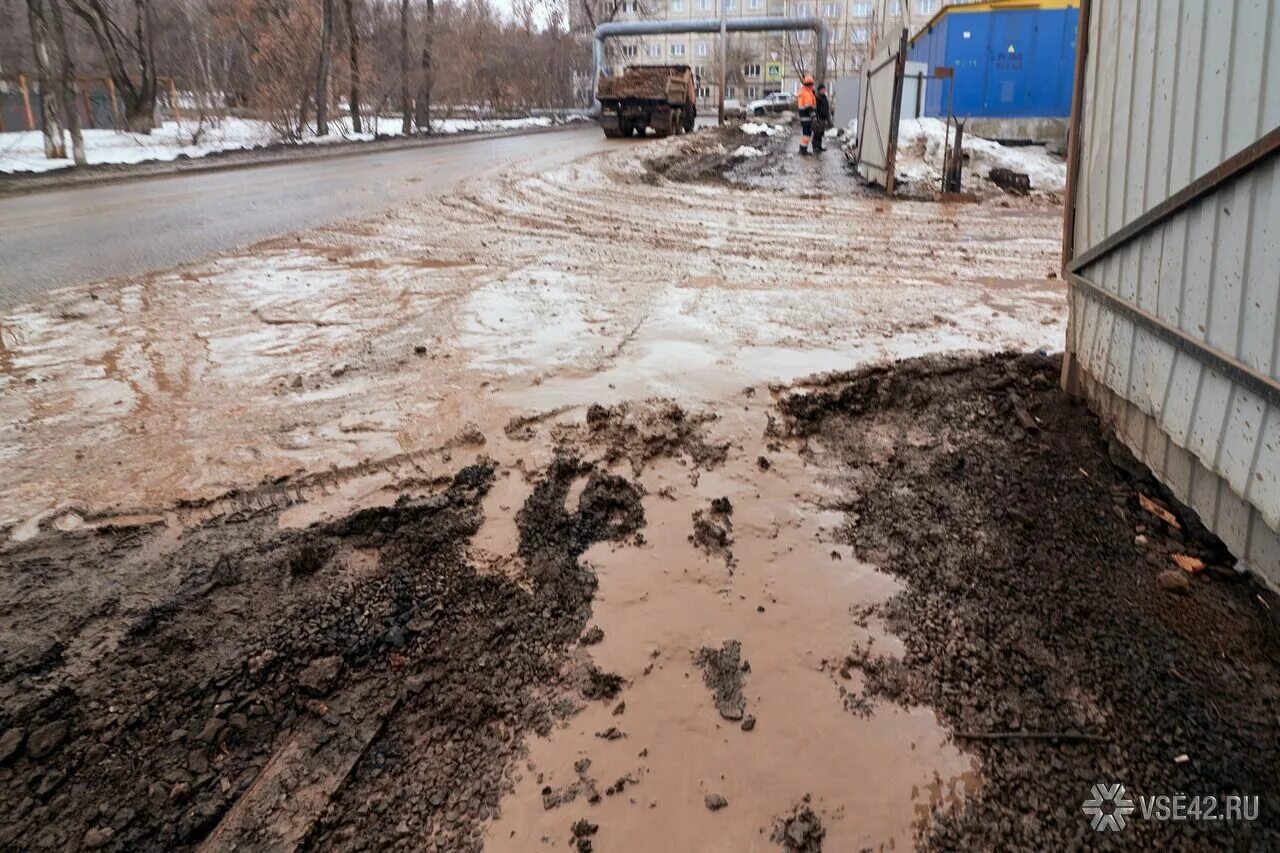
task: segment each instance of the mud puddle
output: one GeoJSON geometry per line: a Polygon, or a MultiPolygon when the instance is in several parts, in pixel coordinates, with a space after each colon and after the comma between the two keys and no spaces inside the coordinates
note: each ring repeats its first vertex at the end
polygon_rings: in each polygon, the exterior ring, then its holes
{"type": "Polygon", "coordinates": [[[826,827],[826,849],[859,849],[865,846],[911,846],[936,808],[951,808],[976,784],[976,764],[953,745],[930,711],[878,703],[854,709],[844,698],[861,692],[860,675],[839,672],[850,645],[871,646],[889,655],[897,645],[874,618],[858,617],[885,602],[897,586],[840,543],[841,513],[824,508],[835,496],[822,490],[795,452],[762,437],[771,400],[746,398],[713,425],[713,434],[727,438],[731,449],[724,463],[703,470],[690,459],[660,459],[640,473],[647,523],[639,548],[595,548],[585,555],[600,581],[591,621],[604,635],[589,651],[599,667],[622,674],[628,684],[614,700],[591,703],[546,738],[534,741],[517,785],[486,835],[489,850],[525,850],[564,845],[579,819],[597,825],[596,850],[686,849],[715,850],[778,849],[770,839],[773,820],[809,794],[826,827]],[[732,645],[741,671],[741,708],[727,714],[705,681],[699,653],[732,645]],[[732,503],[732,563],[691,543],[694,513],[723,498],[732,503]],[[579,779],[584,760],[600,799],[581,798],[546,809],[542,791],[562,789],[579,779]]]}

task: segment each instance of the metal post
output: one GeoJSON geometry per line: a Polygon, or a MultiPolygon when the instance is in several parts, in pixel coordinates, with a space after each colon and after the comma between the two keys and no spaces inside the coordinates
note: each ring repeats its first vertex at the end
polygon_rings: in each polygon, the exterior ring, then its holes
{"type": "Polygon", "coordinates": [[[720,62],[718,110],[718,125],[723,126],[725,122],[725,93],[727,82],[727,11],[725,7],[724,0],[720,0],[721,8],[720,53],[720,62]]]}
{"type": "Polygon", "coordinates": [[[22,95],[26,121],[28,131],[32,131],[36,129],[34,119],[29,93],[26,76],[21,74],[17,77],[22,95]]]}

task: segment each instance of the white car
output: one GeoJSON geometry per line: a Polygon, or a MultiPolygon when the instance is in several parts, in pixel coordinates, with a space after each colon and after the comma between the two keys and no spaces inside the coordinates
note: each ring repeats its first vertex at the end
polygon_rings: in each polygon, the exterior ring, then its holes
{"type": "Polygon", "coordinates": [[[795,96],[784,92],[774,92],[761,99],[749,102],[747,112],[754,116],[762,116],[768,113],[778,113],[796,110],[796,101],[795,96]]]}
{"type": "Polygon", "coordinates": [[[724,100],[724,112],[727,117],[740,117],[745,115],[744,107],[741,101],[736,98],[730,98],[726,97],[724,100]]]}

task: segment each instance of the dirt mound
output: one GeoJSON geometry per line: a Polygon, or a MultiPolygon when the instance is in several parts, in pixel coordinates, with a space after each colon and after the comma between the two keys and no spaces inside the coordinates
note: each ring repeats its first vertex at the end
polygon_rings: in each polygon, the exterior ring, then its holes
{"type": "Polygon", "coordinates": [[[643,179],[653,182],[664,180],[686,183],[705,182],[738,184],[777,168],[778,155],[790,140],[790,134],[785,133],[772,136],[754,136],[743,132],[739,126],[730,124],[720,128],[708,129],[653,148],[654,153],[642,158],[643,179]]]}
{"type": "Polygon", "coordinates": [[[634,472],[639,473],[653,459],[685,456],[697,467],[711,469],[723,464],[728,452],[728,443],[713,443],[707,438],[705,426],[718,418],[715,414],[704,412],[689,412],[670,400],[652,399],[637,403],[621,403],[613,406],[591,405],[586,412],[585,424],[557,424],[551,433],[559,444],[583,451],[590,449],[600,454],[604,463],[609,464],[624,460],[629,462],[634,472]]]}
{"type": "MultiPolygon", "coordinates": [[[[1060,360],[1027,354],[975,358],[932,358],[830,377],[779,403],[793,435],[821,437],[818,461],[840,475],[857,554],[901,579],[906,588],[886,606],[884,616],[906,646],[902,659],[850,655],[863,669],[872,695],[937,708],[962,743],[981,757],[985,784],[977,798],[937,819],[925,841],[940,849],[1092,846],[1112,839],[1095,834],[1079,810],[1094,783],[1123,783],[1131,794],[1256,795],[1269,802],[1279,795],[1274,769],[1280,762],[1280,600],[1230,568],[1228,554],[1127,455],[1106,441],[1095,417],[1057,390],[1060,360]],[[1192,560],[1207,566],[1173,591],[1160,574],[1192,560]]],[[[1280,816],[1264,809],[1255,823],[1131,821],[1122,843],[1163,849],[1275,845],[1280,839],[1280,816]]]]}
{"type": "MultiPolygon", "coordinates": [[[[55,537],[4,558],[4,572],[54,578],[70,564],[93,560],[110,576],[127,560],[138,574],[180,575],[176,593],[138,608],[120,599],[62,621],[67,633],[43,652],[5,659],[1,694],[0,847],[78,847],[83,843],[109,850],[172,850],[208,841],[214,849],[299,846],[305,849],[480,849],[480,824],[493,814],[526,731],[547,729],[568,708],[548,698],[563,679],[566,656],[585,626],[596,581],[575,558],[595,541],[629,535],[644,522],[637,489],[620,478],[596,473],[572,460],[556,460],[520,516],[520,550],[537,569],[531,589],[498,575],[477,573],[466,561],[466,544],[482,522],[481,500],[492,482],[494,467],[486,461],[462,470],[446,490],[301,531],[280,531],[270,515],[189,532],[168,550],[133,531],[55,537]],[[573,478],[589,478],[576,509],[564,508],[564,497],[573,478]]],[[[16,624],[30,621],[34,598],[10,604],[16,624]]]]}

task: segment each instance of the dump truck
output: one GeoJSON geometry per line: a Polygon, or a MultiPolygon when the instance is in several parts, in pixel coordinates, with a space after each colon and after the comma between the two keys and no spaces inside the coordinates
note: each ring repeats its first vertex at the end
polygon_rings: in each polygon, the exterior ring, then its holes
{"type": "Polygon", "coordinates": [[[599,76],[596,96],[602,107],[601,122],[605,135],[610,138],[645,135],[647,128],[652,128],[656,135],[663,137],[680,132],[693,132],[696,115],[696,100],[695,77],[690,65],[641,65],[628,67],[620,76],[599,76]]]}

